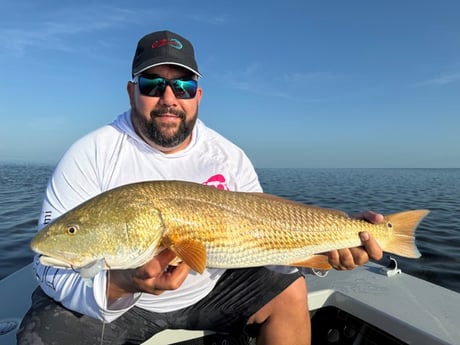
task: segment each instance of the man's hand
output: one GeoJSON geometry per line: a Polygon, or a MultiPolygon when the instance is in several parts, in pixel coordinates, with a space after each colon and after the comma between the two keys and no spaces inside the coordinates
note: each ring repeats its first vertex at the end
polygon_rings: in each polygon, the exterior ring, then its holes
{"type": "MultiPolygon", "coordinates": [[[[338,270],[351,270],[366,263],[370,260],[368,259],[379,260],[383,257],[383,252],[381,248],[374,238],[367,232],[363,232],[359,234],[363,246],[358,247],[331,251],[327,253],[331,266],[338,270]]],[[[371,211],[366,211],[355,216],[354,218],[363,219],[372,223],[377,224],[384,221],[383,215],[375,213],[371,211]]]]}
{"type": "Polygon", "coordinates": [[[175,290],[182,284],[188,275],[190,268],[183,262],[176,266],[169,266],[169,263],[175,258],[175,254],[167,248],[142,266],[136,269],[118,270],[112,270],[108,272],[107,288],[109,302],[129,294],[137,292],[144,292],[157,295],[162,293],[166,290],[175,290]]]}

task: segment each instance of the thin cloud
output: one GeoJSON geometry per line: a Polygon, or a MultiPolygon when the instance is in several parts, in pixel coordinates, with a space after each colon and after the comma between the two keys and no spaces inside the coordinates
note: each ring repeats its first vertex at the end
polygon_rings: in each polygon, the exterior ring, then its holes
{"type": "Polygon", "coordinates": [[[133,11],[120,8],[102,6],[75,11],[68,8],[61,10],[57,10],[51,13],[41,13],[36,15],[33,20],[17,21],[13,23],[5,24],[0,29],[0,55],[6,55],[18,57],[22,56],[26,53],[28,49],[42,49],[66,51],[73,51],[71,37],[77,35],[106,30],[115,27],[120,27],[127,24],[135,17],[133,11]]]}
{"type": "Polygon", "coordinates": [[[268,76],[264,72],[264,66],[259,63],[248,64],[243,70],[228,71],[221,73],[233,89],[251,93],[257,95],[261,95],[272,98],[279,98],[299,103],[316,103],[326,101],[321,98],[316,98],[298,97],[298,93],[289,91],[294,83],[294,89],[296,89],[296,85],[300,84],[305,81],[320,78],[324,80],[329,80],[333,79],[332,75],[320,73],[310,74],[303,74],[299,73],[285,74],[277,78],[274,76],[268,76]]]}
{"type": "Polygon", "coordinates": [[[414,84],[415,87],[432,86],[442,86],[454,83],[460,81],[460,73],[450,73],[452,74],[447,74],[439,77],[427,80],[420,82],[414,84]]]}
{"type": "MultiPolygon", "coordinates": [[[[163,8],[159,7],[144,9],[116,7],[105,5],[96,4],[82,8],[83,6],[59,8],[49,11],[41,11],[36,8],[22,8],[21,11],[12,9],[7,12],[22,13],[21,17],[4,18],[3,22],[0,26],[0,56],[9,56],[20,57],[25,55],[29,49],[54,50],[70,52],[76,51],[72,40],[80,35],[85,35],[124,28],[130,25],[151,21],[154,17],[157,24],[161,21],[167,23],[173,18],[177,19],[177,13],[167,7],[163,8]]],[[[225,16],[199,16],[187,14],[185,18],[213,25],[221,25],[227,22],[225,16]]],[[[0,16],[0,23],[3,17],[0,16]]],[[[81,45],[79,51],[81,52],[81,45]]]]}

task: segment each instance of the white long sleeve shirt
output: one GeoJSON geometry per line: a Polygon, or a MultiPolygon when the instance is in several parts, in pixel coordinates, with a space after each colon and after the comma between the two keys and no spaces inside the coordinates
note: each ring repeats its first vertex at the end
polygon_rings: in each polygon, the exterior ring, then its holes
{"type": "MultiPolygon", "coordinates": [[[[171,154],[164,154],[145,143],[133,130],[129,111],[120,115],[114,122],[88,134],[73,144],[61,159],[48,183],[39,220],[39,230],[60,215],[96,195],[121,185],[148,180],[183,180],[212,185],[216,187],[235,191],[258,192],[262,190],[253,166],[242,150],[198,120],[193,131],[190,145],[182,151],[171,154]]],[[[211,291],[224,270],[220,269],[207,269],[202,275],[192,271],[181,286],[177,290],[167,291],[160,295],[154,295],[146,293],[136,293],[120,299],[108,306],[106,296],[106,270],[94,276],[93,287],[89,287],[75,271],[68,269],[58,269],[41,265],[36,256],[34,267],[40,286],[51,297],[71,310],[109,322],[114,320],[135,305],[144,309],[159,312],[166,312],[180,309],[196,303],[211,291]]]]}

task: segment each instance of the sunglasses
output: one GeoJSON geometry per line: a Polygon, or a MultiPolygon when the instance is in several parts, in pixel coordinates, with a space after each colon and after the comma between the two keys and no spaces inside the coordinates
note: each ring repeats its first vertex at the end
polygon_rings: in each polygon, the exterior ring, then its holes
{"type": "Polygon", "coordinates": [[[133,83],[139,84],[139,89],[141,94],[145,96],[154,97],[161,97],[164,93],[167,86],[169,85],[173,91],[176,98],[181,99],[190,99],[195,97],[197,90],[197,81],[192,79],[167,79],[157,76],[139,75],[134,78],[133,83]]]}

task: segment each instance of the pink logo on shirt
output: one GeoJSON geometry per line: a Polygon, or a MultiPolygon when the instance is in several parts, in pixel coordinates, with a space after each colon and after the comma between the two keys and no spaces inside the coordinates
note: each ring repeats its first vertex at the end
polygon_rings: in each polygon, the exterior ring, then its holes
{"type": "Polygon", "coordinates": [[[217,175],[212,176],[207,180],[204,182],[202,183],[205,185],[212,186],[218,189],[225,190],[229,190],[228,185],[227,187],[226,181],[224,176],[220,174],[215,174],[217,175]]]}

